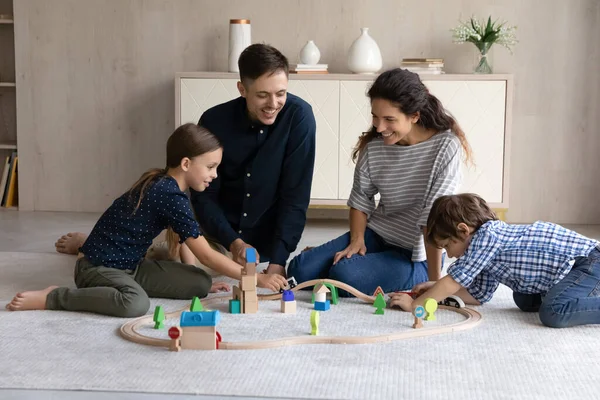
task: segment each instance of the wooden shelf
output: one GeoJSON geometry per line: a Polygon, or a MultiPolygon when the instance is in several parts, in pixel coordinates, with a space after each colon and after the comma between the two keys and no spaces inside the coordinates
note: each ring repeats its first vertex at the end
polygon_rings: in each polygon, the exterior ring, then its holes
{"type": "Polygon", "coordinates": [[[17,145],[16,142],[0,142],[0,149],[17,149],[17,145]]]}
{"type": "Polygon", "coordinates": [[[14,24],[14,20],[12,19],[0,19],[0,24],[14,24]]]}
{"type": "Polygon", "coordinates": [[[16,87],[16,83],[12,82],[0,82],[0,87],[16,87]]]}

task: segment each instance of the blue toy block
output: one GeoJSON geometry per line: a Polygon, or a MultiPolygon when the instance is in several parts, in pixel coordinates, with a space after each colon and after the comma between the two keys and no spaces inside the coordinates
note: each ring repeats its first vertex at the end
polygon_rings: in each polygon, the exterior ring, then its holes
{"type": "Polygon", "coordinates": [[[295,298],[294,293],[290,290],[284,290],[282,297],[282,300],[285,301],[291,301],[295,300],[295,298]]]}
{"type": "Polygon", "coordinates": [[[256,254],[256,250],[253,248],[246,248],[246,262],[249,263],[256,263],[257,261],[256,254]]]}
{"type": "Polygon", "coordinates": [[[218,310],[213,311],[201,311],[197,312],[185,311],[181,313],[180,320],[180,327],[191,327],[212,326],[216,326],[220,319],[220,314],[218,310]]]}
{"type": "Polygon", "coordinates": [[[241,305],[239,300],[235,299],[231,299],[230,301],[229,299],[229,312],[233,314],[240,314],[241,312],[241,305]]]}
{"type": "Polygon", "coordinates": [[[327,300],[324,302],[315,302],[314,305],[314,310],[321,311],[326,311],[330,309],[330,302],[331,301],[327,300]]]}

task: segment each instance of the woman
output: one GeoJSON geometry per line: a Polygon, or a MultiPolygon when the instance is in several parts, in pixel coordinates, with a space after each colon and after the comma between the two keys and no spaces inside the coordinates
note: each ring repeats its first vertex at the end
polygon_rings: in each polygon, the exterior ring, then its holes
{"type": "Polygon", "coordinates": [[[291,261],[287,276],[294,276],[298,283],[313,279],[328,278],[342,281],[365,293],[371,293],[380,285],[385,292],[409,289],[421,282],[439,279],[442,265],[442,250],[423,243],[423,235],[431,205],[440,196],[454,193],[460,182],[460,164],[464,154],[466,162],[470,159],[470,149],[464,133],[452,116],[447,113],[438,99],[429,93],[417,74],[401,69],[394,69],[382,73],[375,81],[368,92],[372,111],[372,129],[361,136],[353,153],[356,163],[353,188],[348,203],[350,210],[350,231],[334,240],[300,254],[291,261]],[[375,200],[375,194],[380,194],[379,204],[375,200]]]}

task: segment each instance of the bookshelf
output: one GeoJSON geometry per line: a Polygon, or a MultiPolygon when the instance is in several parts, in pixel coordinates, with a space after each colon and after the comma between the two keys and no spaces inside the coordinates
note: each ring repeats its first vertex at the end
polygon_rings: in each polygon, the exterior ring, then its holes
{"type": "Polygon", "coordinates": [[[13,0],[0,0],[0,206],[0,210],[8,208],[16,208],[18,200],[17,194],[18,190],[18,158],[15,162],[18,147],[17,142],[16,111],[16,84],[13,5],[13,0]],[[11,199],[8,203],[6,197],[10,195],[11,199]]]}

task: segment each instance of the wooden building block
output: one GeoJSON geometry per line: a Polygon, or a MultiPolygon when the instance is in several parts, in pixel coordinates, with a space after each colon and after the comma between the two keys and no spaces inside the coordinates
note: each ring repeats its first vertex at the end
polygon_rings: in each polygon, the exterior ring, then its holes
{"type": "Polygon", "coordinates": [[[311,326],[311,335],[318,335],[319,319],[319,312],[317,311],[311,311],[311,316],[310,320],[311,326]]]}
{"type": "Polygon", "coordinates": [[[257,292],[255,291],[243,291],[242,293],[244,300],[244,302],[258,302],[257,292]]]}
{"type": "Polygon", "coordinates": [[[296,301],[294,300],[290,301],[281,301],[281,312],[284,313],[296,313],[296,301]]]}
{"type": "Polygon", "coordinates": [[[429,298],[425,300],[424,305],[425,310],[427,314],[424,319],[427,321],[433,321],[436,319],[434,314],[438,307],[438,303],[433,298],[429,298]]]}
{"type": "Polygon", "coordinates": [[[246,314],[250,314],[257,313],[258,311],[258,301],[248,301],[247,298],[244,302],[244,313],[246,314]]]}
{"type": "Polygon", "coordinates": [[[233,314],[240,314],[241,312],[241,304],[240,300],[236,299],[232,299],[230,300],[229,301],[229,312],[233,314]]]}
{"type": "Polygon", "coordinates": [[[256,291],[257,283],[257,275],[242,275],[242,279],[240,281],[240,287],[242,291],[256,291]]]}
{"type": "Polygon", "coordinates": [[[246,264],[243,270],[243,275],[254,276],[256,275],[256,264],[254,263],[246,263],[246,264]]]}
{"type": "Polygon", "coordinates": [[[234,285],[233,288],[233,299],[239,300],[240,304],[240,312],[243,313],[244,307],[244,298],[242,290],[237,286],[234,285]]]}
{"type": "Polygon", "coordinates": [[[423,327],[422,320],[419,318],[415,316],[414,318],[414,322],[412,327],[415,329],[421,328],[423,327]]]}
{"type": "Polygon", "coordinates": [[[216,350],[216,327],[212,326],[207,327],[186,327],[182,328],[181,344],[181,348],[185,349],[208,350],[216,350]]]}

